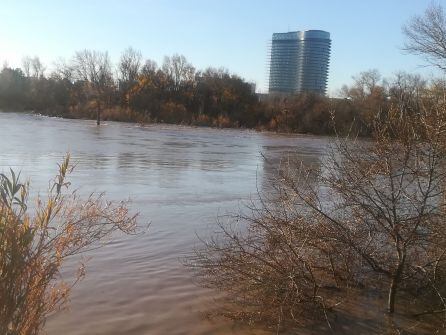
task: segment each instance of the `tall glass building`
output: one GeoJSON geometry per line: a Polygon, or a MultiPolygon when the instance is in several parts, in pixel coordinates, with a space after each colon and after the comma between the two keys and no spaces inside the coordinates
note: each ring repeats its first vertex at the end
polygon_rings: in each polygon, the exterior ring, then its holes
{"type": "Polygon", "coordinates": [[[302,31],[282,33],[274,33],[272,39],[270,65],[269,88],[269,93],[290,93],[313,92],[320,94],[325,94],[327,85],[331,42],[329,33],[321,30],[310,30],[306,31],[302,31]]]}

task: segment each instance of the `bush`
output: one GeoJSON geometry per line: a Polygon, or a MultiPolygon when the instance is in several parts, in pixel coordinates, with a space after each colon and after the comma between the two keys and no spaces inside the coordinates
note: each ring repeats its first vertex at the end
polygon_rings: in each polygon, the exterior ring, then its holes
{"type": "Polygon", "coordinates": [[[203,285],[225,291],[234,308],[224,315],[252,322],[259,321],[279,327],[286,325],[292,326],[325,319],[331,328],[338,307],[354,301],[354,297],[374,290],[381,296],[387,296],[386,301],[382,301],[391,317],[395,311],[424,315],[442,313],[446,320],[446,228],[445,224],[446,204],[446,105],[444,101],[415,115],[393,108],[384,119],[376,119],[371,141],[358,141],[353,138],[336,138],[318,166],[303,167],[300,162],[283,164],[267,190],[244,211],[219,224],[220,232],[204,245],[189,262],[195,267],[203,285]]]}
{"type": "Polygon", "coordinates": [[[189,119],[188,114],[186,109],[182,104],[178,104],[173,102],[167,102],[162,104],[160,113],[159,118],[161,122],[176,124],[184,123],[184,122],[188,123],[189,119]]]}
{"type": "Polygon", "coordinates": [[[117,230],[127,233],[133,233],[136,223],[136,216],[130,216],[125,203],[116,203],[106,202],[101,195],[92,195],[83,201],[78,198],[75,192],[71,193],[65,192],[70,184],[66,180],[67,174],[71,171],[68,155],[59,167],[59,171],[45,199],[39,197],[32,215],[28,209],[28,183],[20,183],[19,178],[11,169],[11,177],[0,173],[0,334],[38,334],[43,328],[47,316],[65,305],[70,289],[84,276],[84,268],[81,263],[78,272],[72,282],[65,282],[61,279],[60,270],[66,258],[90,249],[100,240],[117,230]]]}

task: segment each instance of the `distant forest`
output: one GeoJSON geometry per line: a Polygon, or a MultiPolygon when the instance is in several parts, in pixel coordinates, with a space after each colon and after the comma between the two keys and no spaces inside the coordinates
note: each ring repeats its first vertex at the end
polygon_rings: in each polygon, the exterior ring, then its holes
{"type": "Polygon", "coordinates": [[[419,76],[401,72],[397,73],[391,78],[383,79],[377,70],[369,70],[356,75],[351,86],[344,86],[340,92],[341,98],[331,98],[309,93],[294,95],[257,95],[254,91],[252,84],[224,69],[209,68],[204,70],[198,70],[181,55],[166,56],[160,68],[154,61],[144,59],[139,51],[129,47],[122,54],[117,64],[113,65],[107,53],[89,50],[77,51],[70,61],[59,61],[52,72],[48,73],[38,57],[23,59],[22,68],[12,68],[5,64],[0,73],[0,109],[6,111],[30,111],[46,115],[68,118],[80,118],[149,123],[161,122],[166,123],[203,126],[254,128],[260,130],[320,134],[334,134],[334,125],[339,133],[353,129],[363,137],[369,134],[371,122],[378,116],[385,115],[391,106],[411,111],[421,108],[420,103],[422,97],[432,98],[438,92],[443,92],[445,85],[440,81],[427,81],[419,76]]]}

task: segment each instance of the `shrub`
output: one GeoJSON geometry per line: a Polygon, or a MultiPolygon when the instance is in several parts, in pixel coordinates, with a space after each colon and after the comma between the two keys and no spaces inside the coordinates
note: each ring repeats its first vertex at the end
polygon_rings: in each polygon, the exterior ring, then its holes
{"type": "Polygon", "coordinates": [[[446,230],[445,226],[446,166],[446,105],[444,101],[413,115],[397,109],[391,109],[385,118],[376,118],[371,141],[359,141],[354,138],[336,138],[318,166],[303,167],[300,162],[283,164],[275,178],[263,194],[244,211],[219,224],[220,232],[207,241],[190,261],[190,265],[195,267],[203,285],[225,291],[233,307],[226,315],[250,321],[262,321],[278,327],[325,319],[331,327],[333,314],[343,303],[352,302],[352,298],[371,289],[388,298],[383,303],[391,317],[397,309],[401,314],[409,305],[412,314],[422,315],[442,313],[446,320],[446,230]]]}
{"type": "Polygon", "coordinates": [[[72,282],[65,282],[61,279],[60,270],[67,258],[94,247],[96,243],[117,230],[126,233],[134,232],[137,217],[130,215],[125,203],[114,203],[105,201],[102,195],[91,195],[85,200],[79,199],[75,192],[67,193],[70,183],[65,180],[71,169],[68,155],[59,167],[59,172],[48,191],[47,198],[38,197],[33,214],[29,213],[28,204],[29,183],[20,183],[19,178],[12,170],[10,177],[0,174],[0,334],[37,334],[42,330],[47,315],[64,306],[67,300],[70,289],[84,276],[84,268],[81,263],[78,272],[72,282]]]}

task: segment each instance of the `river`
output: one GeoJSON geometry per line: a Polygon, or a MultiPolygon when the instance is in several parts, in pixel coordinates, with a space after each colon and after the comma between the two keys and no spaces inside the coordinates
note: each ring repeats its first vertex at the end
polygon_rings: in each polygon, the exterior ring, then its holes
{"type": "MultiPolygon", "coordinates": [[[[259,189],[264,189],[266,177],[274,171],[274,167],[264,162],[263,155],[271,159],[273,165],[288,155],[296,155],[307,161],[316,162],[321,156],[328,142],[328,138],[320,137],[263,133],[247,130],[199,128],[168,125],[153,125],[143,126],[127,123],[105,122],[98,127],[94,121],[62,119],[15,113],[0,113],[0,172],[8,172],[9,166],[30,180],[32,194],[45,194],[49,181],[57,171],[57,165],[68,151],[76,167],[69,180],[82,195],[92,192],[105,192],[107,198],[113,200],[130,198],[132,210],[139,212],[140,230],[148,230],[137,236],[118,236],[106,245],[88,255],[86,278],[72,291],[69,309],[51,316],[46,325],[48,335],[115,334],[258,334],[269,332],[244,327],[227,320],[209,320],[203,316],[214,305],[212,293],[195,285],[191,271],[183,266],[181,261],[199,244],[197,235],[205,237],[213,232],[218,215],[236,211],[259,189]]],[[[74,260],[66,264],[67,269],[77,264],[74,260]]]]}

